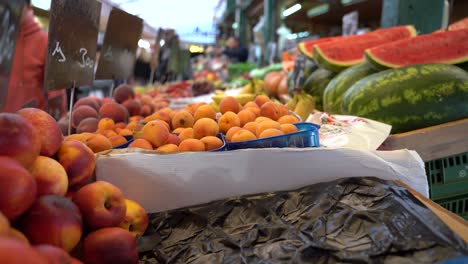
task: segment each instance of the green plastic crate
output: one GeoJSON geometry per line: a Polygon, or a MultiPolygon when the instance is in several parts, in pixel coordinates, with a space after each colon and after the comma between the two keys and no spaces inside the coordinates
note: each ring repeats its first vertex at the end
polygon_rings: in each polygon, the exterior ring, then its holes
{"type": "Polygon", "coordinates": [[[425,163],[426,173],[428,178],[430,194],[430,198],[433,200],[445,199],[462,195],[468,195],[468,152],[428,162],[425,163]]]}
{"type": "Polygon", "coordinates": [[[460,216],[466,220],[468,220],[468,195],[464,195],[466,196],[460,196],[448,199],[438,201],[434,201],[446,209],[460,216]]]}

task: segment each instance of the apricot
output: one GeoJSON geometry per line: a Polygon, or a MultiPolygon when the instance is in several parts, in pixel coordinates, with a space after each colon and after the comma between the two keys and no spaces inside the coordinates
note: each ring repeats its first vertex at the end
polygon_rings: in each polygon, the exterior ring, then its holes
{"type": "Polygon", "coordinates": [[[241,130],[235,133],[232,137],[231,143],[232,142],[240,142],[254,140],[258,138],[253,133],[248,130],[244,129],[241,130]]]}
{"type": "Polygon", "coordinates": [[[229,111],[237,114],[241,108],[239,103],[238,102],[234,97],[230,96],[225,96],[227,97],[223,98],[219,104],[220,111],[223,115],[224,114],[229,111]]]}
{"type": "Polygon", "coordinates": [[[175,114],[175,112],[170,108],[166,107],[164,108],[163,108],[158,111],[163,112],[168,113],[171,118],[172,119],[175,114]]]}
{"type": "Polygon", "coordinates": [[[193,132],[194,138],[199,139],[200,139],[207,136],[216,136],[219,132],[219,127],[217,123],[213,119],[207,118],[202,118],[195,122],[195,123],[193,127],[193,132]]]}
{"type": "Polygon", "coordinates": [[[279,119],[281,116],[279,105],[273,102],[265,102],[261,107],[260,112],[261,116],[267,117],[275,121],[279,119]]]}
{"type": "Polygon", "coordinates": [[[221,116],[218,121],[219,128],[222,133],[226,134],[228,130],[232,127],[236,127],[234,126],[240,127],[240,119],[238,115],[233,112],[229,111],[228,111],[221,116]]]}
{"type": "Polygon", "coordinates": [[[223,145],[224,144],[222,140],[217,137],[213,136],[207,136],[200,139],[205,145],[205,150],[208,151],[221,148],[223,145]]]}
{"type": "Polygon", "coordinates": [[[255,121],[256,117],[256,114],[251,111],[252,110],[246,109],[241,111],[238,114],[240,121],[241,128],[242,127],[246,124],[250,122],[255,121]]]}
{"type": "Polygon", "coordinates": [[[278,122],[270,120],[268,120],[258,123],[257,129],[257,133],[256,134],[258,138],[264,130],[272,128],[280,130],[281,128],[280,124],[278,122]]]}
{"type": "Polygon", "coordinates": [[[120,135],[118,135],[116,136],[110,137],[109,140],[112,145],[112,147],[116,147],[124,144],[127,143],[127,142],[126,138],[120,135]]]}
{"type": "Polygon", "coordinates": [[[98,125],[98,131],[113,130],[115,129],[115,123],[113,119],[109,118],[103,118],[99,120],[98,125]]]}
{"type": "Polygon", "coordinates": [[[88,137],[89,137],[94,134],[93,133],[86,132],[79,134],[73,134],[68,136],[63,140],[77,140],[83,143],[85,143],[88,137]]]}
{"type": "Polygon", "coordinates": [[[205,144],[201,141],[197,139],[186,139],[182,141],[179,146],[179,151],[182,152],[198,152],[205,151],[205,144]]]}
{"type": "Polygon", "coordinates": [[[296,126],[292,124],[282,124],[280,125],[281,127],[281,131],[282,131],[286,134],[297,132],[298,130],[296,126]]]}
{"type": "Polygon", "coordinates": [[[180,144],[181,140],[178,136],[179,135],[174,134],[170,134],[168,138],[168,139],[165,144],[173,144],[178,146],[180,144]]]}
{"type": "Polygon", "coordinates": [[[157,111],[159,112],[154,113],[151,115],[145,118],[144,121],[147,122],[156,120],[160,120],[165,122],[170,126],[172,122],[170,115],[165,112],[157,111]]]}
{"type": "Polygon", "coordinates": [[[133,135],[133,132],[131,130],[127,129],[121,129],[118,133],[118,135],[123,136],[129,136],[133,135]]]}
{"type": "Polygon", "coordinates": [[[258,117],[260,116],[260,108],[256,107],[257,108],[253,107],[248,107],[243,110],[248,110],[255,114],[257,118],[258,117]]]}
{"type": "Polygon", "coordinates": [[[139,122],[137,121],[133,121],[129,123],[128,123],[125,129],[132,131],[136,130],[135,129],[139,124],[139,122]]]}
{"type": "Polygon", "coordinates": [[[112,149],[113,145],[112,144],[108,138],[100,134],[95,134],[86,140],[86,144],[94,153],[98,153],[103,151],[112,149]]]}
{"type": "Polygon", "coordinates": [[[206,104],[207,103],[201,102],[199,103],[192,103],[188,105],[184,108],[184,110],[192,114],[193,115],[194,115],[199,107],[206,104]]]}
{"type": "Polygon", "coordinates": [[[152,145],[152,146],[156,148],[162,146],[167,140],[169,136],[169,131],[167,127],[162,123],[164,123],[163,121],[155,120],[156,121],[151,121],[146,124],[142,129],[142,138],[148,140],[152,145]]]}
{"type": "Polygon", "coordinates": [[[243,128],[235,126],[237,127],[231,127],[227,132],[225,136],[227,141],[231,141],[233,135],[238,131],[243,130],[241,129],[243,128]]]}
{"type": "Polygon", "coordinates": [[[138,138],[140,139],[136,139],[131,143],[129,144],[128,148],[137,148],[153,150],[153,148],[150,142],[142,138],[138,138]]]}
{"type": "Polygon", "coordinates": [[[115,129],[117,133],[117,129],[122,129],[126,128],[126,125],[128,124],[121,122],[115,124],[115,129]]]}
{"type": "Polygon", "coordinates": [[[194,133],[193,128],[186,128],[180,132],[179,137],[182,141],[186,139],[193,139],[194,137],[194,133]]]}
{"type": "Polygon", "coordinates": [[[114,98],[117,103],[122,103],[129,99],[133,99],[135,98],[135,94],[132,88],[132,87],[129,86],[125,84],[122,84],[115,89],[114,94],[114,98]]]}
{"type": "Polygon", "coordinates": [[[122,103],[122,104],[127,110],[130,116],[140,115],[141,111],[141,105],[139,101],[134,99],[129,99],[122,103]]]}
{"type": "Polygon", "coordinates": [[[251,102],[247,102],[243,107],[243,109],[247,109],[247,108],[251,107],[259,109],[261,108],[254,102],[252,100],[251,102]]]}
{"type": "Polygon", "coordinates": [[[177,145],[173,144],[167,144],[162,146],[156,149],[157,152],[167,154],[178,153],[179,151],[179,147],[177,145]]]}
{"type": "Polygon", "coordinates": [[[255,136],[257,132],[258,123],[256,122],[250,122],[246,124],[242,127],[247,130],[248,130],[254,134],[255,136]]]}
{"type": "Polygon", "coordinates": [[[267,117],[259,116],[261,117],[257,117],[255,120],[255,122],[260,123],[264,121],[273,121],[273,120],[267,117]]]}
{"type": "Polygon", "coordinates": [[[107,103],[100,107],[99,114],[101,118],[105,118],[107,117],[113,119],[115,123],[121,122],[125,122],[126,124],[129,114],[126,108],[123,106],[119,104],[115,103],[107,103]]]}
{"type": "Polygon", "coordinates": [[[184,129],[185,131],[185,128],[180,127],[176,129],[174,129],[172,133],[176,134],[180,134],[184,129]]]}
{"type": "Polygon", "coordinates": [[[196,121],[202,118],[209,118],[215,120],[216,118],[216,112],[211,105],[203,105],[199,107],[198,108],[194,115],[194,120],[196,121]]]}
{"type": "Polygon", "coordinates": [[[262,107],[266,102],[270,102],[270,100],[267,96],[263,95],[260,95],[256,96],[256,97],[254,101],[257,105],[258,107],[262,107]]]}
{"type": "Polygon", "coordinates": [[[71,120],[72,120],[71,123],[74,128],[77,128],[81,121],[89,117],[97,118],[99,117],[97,111],[93,108],[87,105],[83,105],[78,107],[73,110],[71,120]]]}
{"type": "Polygon", "coordinates": [[[265,138],[277,136],[285,134],[284,133],[284,132],[278,129],[272,128],[268,128],[270,129],[265,129],[259,136],[259,138],[265,138]]]}
{"type": "Polygon", "coordinates": [[[294,124],[299,122],[299,119],[296,117],[292,115],[285,115],[281,117],[278,120],[279,123],[282,124],[294,124]]]}
{"type": "Polygon", "coordinates": [[[103,130],[105,131],[101,131],[98,133],[106,137],[107,138],[108,138],[118,135],[115,131],[111,130],[103,130]]]}
{"type": "Polygon", "coordinates": [[[141,116],[139,115],[133,115],[135,116],[131,116],[129,119],[129,122],[139,122],[145,119],[141,116]]]}
{"type": "Polygon", "coordinates": [[[80,123],[76,129],[76,132],[79,133],[89,132],[92,133],[97,131],[98,127],[99,120],[96,118],[92,117],[88,117],[80,122],[80,123]]]}
{"type": "Polygon", "coordinates": [[[188,112],[184,110],[177,112],[172,119],[172,128],[175,129],[180,127],[189,128],[187,127],[192,127],[194,123],[194,119],[192,115],[188,112]]]}
{"type": "Polygon", "coordinates": [[[280,118],[286,115],[289,115],[290,114],[289,110],[286,106],[279,104],[277,104],[277,105],[279,109],[279,111],[280,115],[279,113],[280,118]]]}

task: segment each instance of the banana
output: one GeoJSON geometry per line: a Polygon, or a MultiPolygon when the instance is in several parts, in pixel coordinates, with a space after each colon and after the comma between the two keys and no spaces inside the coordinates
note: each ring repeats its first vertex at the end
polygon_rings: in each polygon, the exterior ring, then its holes
{"type": "Polygon", "coordinates": [[[246,85],[245,85],[242,89],[239,94],[250,94],[254,92],[254,91],[253,87],[251,83],[250,83],[246,85]]]}
{"type": "Polygon", "coordinates": [[[298,102],[294,110],[295,113],[299,115],[302,119],[303,120],[307,120],[310,114],[315,108],[315,98],[309,95],[303,93],[298,95],[298,102]]]}
{"type": "Polygon", "coordinates": [[[298,102],[298,96],[299,95],[295,94],[292,99],[288,102],[287,102],[285,106],[286,106],[289,110],[294,111],[298,102]]]}

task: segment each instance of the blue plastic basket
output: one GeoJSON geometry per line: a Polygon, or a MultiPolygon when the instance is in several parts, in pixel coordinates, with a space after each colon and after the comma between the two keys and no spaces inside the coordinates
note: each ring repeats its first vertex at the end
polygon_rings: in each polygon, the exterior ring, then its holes
{"type": "Polygon", "coordinates": [[[319,125],[304,122],[295,124],[299,131],[293,133],[267,138],[254,140],[242,142],[227,142],[227,150],[247,149],[252,148],[287,148],[285,147],[297,148],[318,147],[320,146],[319,139],[319,133],[318,131],[320,127],[319,125]]]}

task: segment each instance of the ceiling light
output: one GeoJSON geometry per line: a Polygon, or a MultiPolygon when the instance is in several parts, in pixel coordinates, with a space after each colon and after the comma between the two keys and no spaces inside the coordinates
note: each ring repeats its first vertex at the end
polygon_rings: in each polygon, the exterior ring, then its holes
{"type": "Polygon", "coordinates": [[[314,17],[328,12],[329,10],[329,5],[327,2],[326,4],[322,4],[313,8],[309,9],[307,12],[307,16],[310,17],[314,17]]]}
{"type": "Polygon", "coordinates": [[[298,3],[294,5],[283,11],[283,16],[286,17],[298,11],[302,8],[301,4],[298,4],[298,3]]]}

